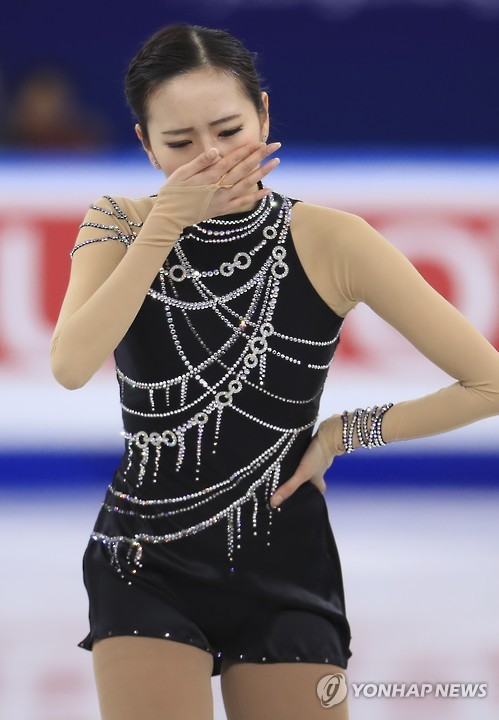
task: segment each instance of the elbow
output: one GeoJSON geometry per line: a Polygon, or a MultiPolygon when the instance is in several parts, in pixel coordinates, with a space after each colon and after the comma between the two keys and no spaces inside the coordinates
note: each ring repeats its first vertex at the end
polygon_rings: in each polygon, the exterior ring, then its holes
{"type": "Polygon", "coordinates": [[[496,415],[499,415],[499,363],[498,361],[496,371],[491,378],[487,386],[487,396],[492,409],[496,415]]]}
{"type": "Polygon", "coordinates": [[[59,337],[57,334],[53,339],[51,347],[51,371],[54,378],[60,385],[69,390],[75,390],[84,386],[90,378],[80,371],[77,364],[68,357],[64,357],[59,346],[59,337]]]}
{"type": "Polygon", "coordinates": [[[61,362],[56,355],[51,357],[51,368],[52,374],[55,379],[60,385],[69,390],[75,390],[81,388],[88,382],[89,378],[85,376],[70,362],[61,362]]]}
{"type": "MultiPolygon", "coordinates": [[[[494,415],[499,415],[499,372],[496,376],[492,377],[486,382],[474,386],[473,390],[479,398],[485,409],[487,418],[494,415]]],[[[461,383],[465,388],[470,389],[466,384],[461,383]]]]}
{"type": "Polygon", "coordinates": [[[60,379],[56,378],[59,383],[63,387],[68,390],[76,390],[81,388],[87,383],[84,381],[80,381],[77,379],[70,378],[66,378],[60,379]]]}
{"type": "Polygon", "coordinates": [[[55,364],[52,364],[52,372],[53,376],[58,383],[66,389],[70,390],[74,390],[82,388],[88,380],[88,378],[84,378],[79,375],[70,368],[64,367],[59,367],[55,364]]]}

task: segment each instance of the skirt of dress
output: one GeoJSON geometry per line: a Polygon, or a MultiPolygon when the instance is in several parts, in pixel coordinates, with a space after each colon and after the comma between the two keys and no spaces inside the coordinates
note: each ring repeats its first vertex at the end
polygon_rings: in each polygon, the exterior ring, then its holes
{"type": "MultiPolygon", "coordinates": [[[[90,539],[83,558],[84,581],[89,600],[90,632],[78,645],[91,651],[94,640],[121,635],[135,635],[168,639],[193,645],[210,653],[214,660],[212,675],[220,675],[223,659],[257,663],[296,662],[329,663],[346,669],[350,656],[350,628],[346,616],[341,566],[324,496],[312,482],[304,482],[279,509],[272,511],[272,527],[269,536],[261,528],[254,534],[248,505],[242,507],[242,527],[249,528],[235,551],[235,568],[231,570],[227,557],[227,528],[225,522],[219,522],[194,535],[161,544],[145,544],[140,568],[123,561],[117,569],[111,562],[109,547],[98,540],[90,539]]],[[[130,519],[101,509],[94,530],[111,535],[130,535],[130,519]]]]}

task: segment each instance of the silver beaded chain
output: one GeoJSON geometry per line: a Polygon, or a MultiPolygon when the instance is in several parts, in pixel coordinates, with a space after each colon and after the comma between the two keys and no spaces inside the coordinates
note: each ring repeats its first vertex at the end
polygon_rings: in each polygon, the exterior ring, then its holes
{"type": "MultiPolygon", "coordinates": [[[[251,265],[252,257],[270,241],[276,238],[283,220],[284,211],[289,212],[290,208],[282,204],[276,220],[272,225],[265,226],[262,231],[263,239],[253,248],[248,252],[236,252],[232,260],[222,262],[219,267],[204,271],[192,268],[182,248],[182,239],[191,238],[198,240],[203,240],[200,236],[191,232],[181,236],[180,241],[175,244],[174,251],[182,263],[172,265],[168,271],[171,279],[177,282],[181,282],[186,279],[196,279],[215,276],[220,274],[228,277],[232,275],[235,269],[245,270],[251,265]]],[[[257,228],[262,225],[269,213],[272,206],[270,203],[268,212],[252,224],[240,230],[234,236],[234,231],[226,240],[242,239],[254,233],[257,228]]],[[[216,234],[229,234],[232,230],[219,231],[207,231],[216,234]]],[[[218,222],[225,225],[231,225],[230,221],[218,220],[212,222],[218,222]]],[[[199,229],[199,225],[194,227],[199,229]]]]}
{"type": "MultiPolygon", "coordinates": [[[[145,533],[127,537],[94,532],[92,538],[103,543],[110,550],[111,560],[119,572],[118,551],[120,544],[128,545],[127,559],[141,567],[144,543],[163,543],[195,534],[223,519],[227,521],[228,557],[233,571],[234,551],[241,543],[241,507],[248,502],[253,502],[253,530],[256,535],[258,502],[256,491],[264,485],[268,512],[268,546],[273,513],[268,501],[279,483],[282,462],[300,433],[314,425],[318,418],[299,427],[283,427],[247,411],[237,400],[246,385],[285,403],[310,404],[322,391],[324,383],[310,399],[295,399],[283,397],[265,388],[266,355],[270,352],[285,361],[300,365],[302,360],[271,346],[273,337],[313,347],[331,347],[332,353],[339,334],[327,341],[295,337],[277,332],[273,317],[279,298],[280,283],[289,273],[285,243],[288,236],[292,203],[284,196],[279,202],[271,195],[263,199],[252,213],[241,218],[211,219],[185,229],[158,275],[159,289],[149,289],[148,298],[163,305],[167,327],[185,371],[173,377],[155,382],[145,382],[129,377],[117,367],[123,413],[130,415],[160,420],[190,411],[188,419],[154,431],[122,431],[127,447],[127,468],[121,473],[128,492],[109,486],[114,501],[105,501],[106,511],[147,519],[191,512],[239,485],[244,480],[251,483],[245,493],[217,514],[175,532],[156,535],[145,533]],[[199,480],[203,434],[212,415],[216,417],[211,453],[216,452],[222,417],[232,411],[278,434],[278,439],[256,458],[223,481],[194,492],[174,497],[149,500],[144,490],[148,481],[154,483],[158,481],[162,453],[176,450],[176,471],[181,468],[185,453],[185,434],[193,429],[197,435],[195,480],[199,480]],[[253,236],[258,235],[258,242],[247,252],[237,251],[227,260],[208,270],[199,270],[190,262],[185,246],[186,241],[213,242],[232,242],[253,236]],[[196,311],[210,309],[230,331],[230,337],[218,348],[213,349],[195,322],[196,311]],[[183,317],[193,336],[207,354],[207,359],[192,365],[178,333],[174,313],[175,307],[183,317]],[[232,276],[237,269],[243,279],[238,287],[217,295],[207,284],[211,276],[232,276]],[[127,406],[127,387],[145,392],[151,412],[127,406]],[[179,298],[178,289],[187,280],[197,292],[200,300],[190,301],[179,298]],[[223,369],[222,378],[208,384],[202,372],[214,363],[223,369]],[[237,340],[245,341],[238,358],[230,364],[224,363],[224,356],[237,340]],[[231,306],[233,299],[242,298],[248,294],[247,308],[242,315],[231,306]],[[187,399],[188,383],[200,385],[201,390],[192,401],[187,399]],[[267,248],[269,253],[255,273],[252,268],[253,260],[267,248]],[[170,389],[179,386],[179,400],[170,407],[170,389]],[[269,222],[272,210],[277,208],[276,219],[269,222]],[[141,496],[129,492],[131,482],[141,496]],[[137,471],[130,477],[135,458],[137,471]]],[[[116,239],[131,243],[142,223],[131,222],[113,198],[107,197],[113,209],[95,208],[128,224],[129,235],[118,225],[94,224],[101,229],[112,229],[116,239]]],[[[328,364],[307,363],[309,368],[324,369],[328,364]]]]}
{"type": "Polygon", "coordinates": [[[203,223],[192,226],[196,233],[189,233],[183,236],[204,243],[217,243],[234,242],[254,233],[260,226],[264,224],[276,203],[272,193],[262,199],[255,210],[251,214],[241,218],[232,218],[228,219],[214,218],[203,221],[203,223]]]}

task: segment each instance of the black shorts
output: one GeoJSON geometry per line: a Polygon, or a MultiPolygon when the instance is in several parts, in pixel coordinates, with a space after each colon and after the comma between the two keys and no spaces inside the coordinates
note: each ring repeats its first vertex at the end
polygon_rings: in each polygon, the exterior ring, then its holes
{"type": "MultiPolygon", "coordinates": [[[[249,534],[236,552],[236,571],[228,572],[225,553],[226,541],[224,523],[218,523],[197,534],[172,542],[145,547],[141,569],[134,572],[133,566],[123,563],[119,573],[111,564],[108,546],[90,539],[83,558],[84,580],[89,599],[90,632],[78,645],[91,651],[94,640],[112,636],[140,636],[165,638],[199,647],[210,653],[214,660],[212,676],[220,675],[222,659],[256,663],[297,662],[330,663],[346,669],[350,651],[350,629],[346,616],[340,563],[329,519],[325,497],[312,483],[306,482],[274,513],[270,546],[264,534],[249,534]]],[[[124,530],[116,527],[117,535],[124,530]]]]}

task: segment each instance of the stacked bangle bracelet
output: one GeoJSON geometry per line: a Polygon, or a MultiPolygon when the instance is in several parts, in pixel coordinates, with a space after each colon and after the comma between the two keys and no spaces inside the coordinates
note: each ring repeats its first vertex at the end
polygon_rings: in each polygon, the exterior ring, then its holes
{"type": "Polygon", "coordinates": [[[342,433],[342,438],[346,453],[351,453],[355,449],[353,444],[355,432],[361,447],[370,449],[374,447],[380,447],[386,445],[381,432],[382,419],[387,410],[393,406],[393,403],[388,403],[380,407],[376,406],[372,408],[357,408],[354,412],[351,420],[349,423],[349,413],[345,410],[342,414],[342,420],[343,424],[342,433]]]}

